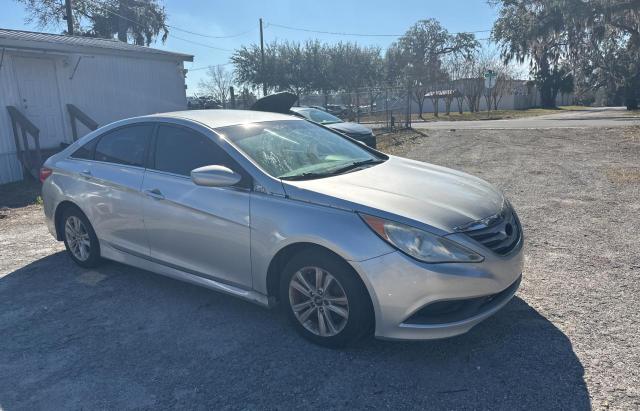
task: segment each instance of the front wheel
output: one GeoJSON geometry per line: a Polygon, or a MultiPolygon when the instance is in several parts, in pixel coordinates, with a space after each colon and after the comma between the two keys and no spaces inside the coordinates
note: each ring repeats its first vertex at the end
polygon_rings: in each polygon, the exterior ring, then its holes
{"type": "Polygon", "coordinates": [[[361,338],[372,329],[373,315],[368,294],[364,286],[353,269],[344,261],[331,253],[318,250],[306,250],[295,256],[285,267],[281,281],[281,298],[285,311],[296,329],[301,335],[315,343],[329,347],[341,347],[354,342],[361,338]]]}
{"type": "Polygon", "coordinates": [[[63,224],[64,242],[67,252],[74,262],[83,267],[89,268],[97,266],[100,262],[100,256],[99,243],[96,234],[87,218],[79,209],[73,208],[68,208],[63,215],[63,224]]]}

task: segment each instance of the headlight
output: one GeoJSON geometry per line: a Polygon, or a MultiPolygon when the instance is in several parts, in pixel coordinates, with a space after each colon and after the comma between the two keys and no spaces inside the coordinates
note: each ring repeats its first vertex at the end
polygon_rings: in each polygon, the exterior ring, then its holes
{"type": "Polygon", "coordinates": [[[484,257],[465,247],[443,237],[403,224],[368,215],[362,214],[361,217],[373,231],[390,244],[401,251],[418,260],[429,263],[460,262],[479,262],[483,261],[484,257]]]}

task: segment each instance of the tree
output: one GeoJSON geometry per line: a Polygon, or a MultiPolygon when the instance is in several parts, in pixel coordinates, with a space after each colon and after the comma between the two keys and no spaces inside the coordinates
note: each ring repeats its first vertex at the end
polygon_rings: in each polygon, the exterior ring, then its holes
{"type": "MultiPolygon", "coordinates": [[[[475,56],[478,65],[476,74],[479,80],[484,83],[483,74],[491,71],[495,77],[493,87],[484,90],[484,96],[487,108],[497,110],[502,99],[505,95],[512,94],[514,86],[514,81],[517,75],[517,70],[510,61],[502,61],[496,51],[489,49],[484,49],[475,56]]],[[[556,77],[561,78],[564,76],[564,71],[556,77]]],[[[556,88],[561,91],[559,85],[555,85],[556,88]]]]}
{"type": "Polygon", "coordinates": [[[212,96],[217,100],[226,108],[230,93],[230,88],[233,84],[233,74],[220,65],[216,66],[210,66],[207,71],[206,78],[199,82],[199,88],[202,93],[212,96]]]}
{"type": "Polygon", "coordinates": [[[628,109],[637,109],[640,101],[640,0],[617,1],[613,0],[592,0],[586,3],[576,0],[561,0],[565,18],[565,27],[570,39],[568,46],[572,62],[571,66],[577,68],[573,73],[582,90],[596,91],[599,87],[605,90],[610,104],[622,100],[628,109]]]}
{"type": "Polygon", "coordinates": [[[286,42],[281,44],[278,53],[278,61],[282,71],[280,76],[278,76],[278,90],[289,91],[296,95],[299,99],[302,93],[310,90],[312,85],[311,74],[306,69],[305,58],[306,56],[300,43],[294,43],[286,42]]]}
{"type": "MultiPolygon", "coordinates": [[[[470,112],[475,112],[479,111],[480,103],[484,90],[484,81],[483,77],[484,71],[484,65],[482,62],[482,52],[476,52],[460,60],[460,71],[459,73],[460,79],[457,83],[457,90],[460,96],[460,100],[464,99],[467,103],[468,108],[470,112]]],[[[459,106],[462,104],[459,101],[459,106]]]]}
{"type": "Polygon", "coordinates": [[[493,3],[500,5],[499,15],[492,30],[492,37],[499,43],[502,55],[505,61],[515,60],[522,64],[529,58],[531,71],[540,92],[541,106],[546,107],[555,107],[559,70],[568,40],[568,36],[565,28],[563,15],[559,1],[553,0],[498,0],[493,3]]]}
{"type": "Polygon", "coordinates": [[[453,54],[470,55],[479,45],[473,34],[467,33],[450,34],[439,22],[433,19],[417,21],[396,43],[391,45],[387,54],[387,58],[391,67],[391,72],[399,73],[406,87],[411,90],[412,97],[419,107],[419,114],[422,119],[424,101],[430,88],[446,76],[442,68],[442,60],[446,55],[453,54]]]}
{"type": "Polygon", "coordinates": [[[576,75],[582,90],[587,89],[605,88],[610,99],[622,98],[629,109],[637,108],[640,98],[640,0],[492,0],[501,7],[492,35],[501,43],[503,55],[506,59],[514,58],[522,61],[526,58],[531,58],[534,77],[539,88],[543,105],[550,105],[561,87],[567,88],[576,75]]]}
{"type": "MultiPolygon", "coordinates": [[[[455,55],[445,60],[445,69],[447,73],[447,79],[448,87],[452,92],[449,97],[449,99],[455,99],[457,106],[457,110],[459,114],[463,114],[464,95],[462,87],[465,73],[466,62],[467,58],[463,56],[455,55]]],[[[450,113],[450,106],[451,102],[448,102],[447,113],[450,113]]]]}
{"type": "MultiPolygon", "coordinates": [[[[74,32],[82,36],[106,38],[116,38],[124,42],[131,42],[138,45],[149,45],[159,37],[163,43],[167,38],[169,31],[166,23],[167,15],[164,7],[159,4],[157,0],[94,0],[90,1],[72,1],[72,12],[74,20],[74,32]]],[[[39,27],[58,27],[62,25],[66,13],[64,0],[15,0],[24,5],[29,14],[25,21],[30,22],[36,22],[39,27]]]]}
{"type": "Polygon", "coordinates": [[[324,96],[324,106],[328,105],[328,96],[331,91],[335,89],[335,83],[329,74],[330,67],[331,63],[328,57],[329,53],[328,51],[329,47],[325,44],[321,43],[317,40],[310,40],[305,43],[304,52],[304,67],[308,74],[310,81],[309,85],[311,89],[320,93],[324,96]]]}
{"type": "Polygon", "coordinates": [[[464,95],[462,87],[466,70],[467,61],[469,57],[458,55],[453,55],[447,57],[444,61],[444,69],[447,74],[447,78],[446,82],[449,92],[445,97],[446,115],[450,114],[452,102],[455,100],[457,104],[457,110],[459,114],[463,114],[464,95]]]}
{"type": "Polygon", "coordinates": [[[255,44],[244,46],[234,52],[231,58],[238,81],[254,89],[265,83],[269,91],[288,90],[298,95],[308,92],[322,92],[325,96],[332,91],[344,91],[348,94],[363,87],[373,87],[380,83],[383,73],[383,65],[379,47],[362,47],[355,43],[342,42],[332,45],[323,44],[317,41],[308,41],[304,43],[290,42],[279,43],[275,42],[266,45],[264,70],[261,62],[260,47],[255,44]]]}

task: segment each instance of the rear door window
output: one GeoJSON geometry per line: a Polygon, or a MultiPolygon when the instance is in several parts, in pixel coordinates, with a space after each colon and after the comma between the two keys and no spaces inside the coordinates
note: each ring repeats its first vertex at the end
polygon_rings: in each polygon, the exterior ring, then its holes
{"type": "Polygon", "coordinates": [[[144,167],[145,154],[146,148],[154,126],[150,124],[141,124],[123,127],[107,133],[100,137],[95,149],[95,160],[117,164],[144,167]]]}
{"type": "Polygon", "coordinates": [[[71,158],[80,159],[93,160],[94,156],[94,151],[98,140],[99,139],[95,138],[90,141],[79,148],[71,154],[71,158]]]}

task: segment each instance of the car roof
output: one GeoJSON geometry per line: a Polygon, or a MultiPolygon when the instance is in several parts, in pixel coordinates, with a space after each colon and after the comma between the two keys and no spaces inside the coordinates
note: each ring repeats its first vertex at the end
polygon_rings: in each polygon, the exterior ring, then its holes
{"type": "Polygon", "coordinates": [[[295,112],[306,111],[314,110],[318,110],[317,108],[311,107],[304,106],[300,107],[291,107],[291,109],[290,110],[295,112]]]}
{"type": "Polygon", "coordinates": [[[146,117],[155,117],[184,119],[198,122],[212,128],[217,128],[235,125],[267,121],[290,120],[302,120],[295,116],[269,112],[245,110],[232,110],[216,109],[214,110],[192,110],[153,114],[148,116],[138,117],[138,119],[143,119],[146,117]]]}

